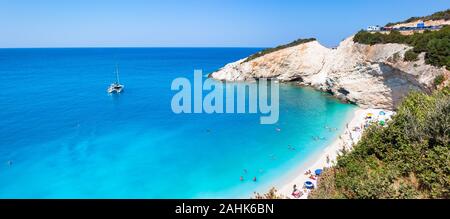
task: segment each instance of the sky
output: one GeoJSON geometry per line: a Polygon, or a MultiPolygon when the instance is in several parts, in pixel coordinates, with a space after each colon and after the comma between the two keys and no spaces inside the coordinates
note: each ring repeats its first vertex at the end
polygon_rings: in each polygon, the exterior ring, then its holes
{"type": "Polygon", "coordinates": [[[342,40],[359,30],[371,25],[383,25],[392,21],[401,21],[413,16],[422,16],[450,8],[449,0],[380,0],[372,1],[350,0],[239,0],[0,0],[0,48],[61,47],[271,47],[289,42],[299,38],[316,37],[324,46],[334,47],[342,40]]]}

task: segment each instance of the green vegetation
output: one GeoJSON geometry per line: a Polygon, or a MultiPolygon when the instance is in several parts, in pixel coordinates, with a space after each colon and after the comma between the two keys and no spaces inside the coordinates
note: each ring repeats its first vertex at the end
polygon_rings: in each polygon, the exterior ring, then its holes
{"type": "Polygon", "coordinates": [[[400,55],[399,52],[397,52],[393,54],[392,59],[391,61],[396,62],[400,59],[400,55]]]}
{"type": "Polygon", "coordinates": [[[307,39],[299,39],[287,44],[278,46],[274,48],[271,48],[263,50],[248,57],[244,62],[247,62],[257,58],[273,52],[283,49],[295,46],[313,41],[317,40],[314,38],[309,38],[307,39]]]}
{"type": "Polygon", "coordinates": [[[419,198],[450,198],[450,90],[447,86],[445,90],[437,91],[432,95],[416,92],[412,93],[403,101],[396,114],[386,128],[374,124],[365,132],[360,142],[355,146],[354,150],[338,157],[336,166],[325,170],[319,181],[319,187],[310,194],[310,198],[348,198],[352,199],[419,198]]]}
{"type": "Polygon", "coordinates": [[[415,50],[411,49],[407,51],[406,51],[404,55],[404,61],[416,61],[418,60],[418,56],[419,54],[413,51],[415,50]]]}
{"type": "Polygon", "coordinates": [[[412,46],[413,50],[409,52],[408,57],[405,56],[405,60],[409,60],[410,58],[414,58],[415,54],[413,53],[419,54],[425,51],[425,60],[427,64],[439,67],[446,66],[446,68],[450,70],[450,26],[446,26],[438,31],[425,31],[422,33],[415,33],[412,35],[403,35],[397,31],[392,31],[388,34],[378,33],[380,32],[372,33],[365,31],[361,31],[356,34],[354,38],[354,42],[371,45],[380,44],[393,43],[406,44],[412,46]]]}
{"type": "Polygon", "coordinates": [[[255,199],[284,199],[284,197],[277,194],[277,190],[275,188],[271,188],[268,192],[264,194],[256,193],[255,194],[254,200],[255,199]]]}
{"type": "Polygon", "coordinates": [[[444,75],[440,75],[438,76],[434,79],[434,83],[435,87],[437,87],[442,84],[445,80],[445,79],[444,75]]]}
{"type": "Polygon", "coordinates": [[[420,20],[426,21],[431,20],[442,20],[442,19],[446,20],[450,20],[450,9],[447,9],[449,10],[437,12],[431,15],[422,17],[412,17],[406,20],[401,22],[391,23],[386,24],[387,27],[393,26],[397,24],[408,23],[420,20]]]}

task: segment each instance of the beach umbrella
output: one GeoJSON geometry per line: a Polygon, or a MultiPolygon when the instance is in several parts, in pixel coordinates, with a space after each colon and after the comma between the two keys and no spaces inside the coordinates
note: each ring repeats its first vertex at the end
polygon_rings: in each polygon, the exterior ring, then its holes
{"type": "Polygon", "coordinates": [[[313,189],[314,188],[314,184],[310,181],[306,181],[305,184],[304,184],[307,189],[313,189]]]}
{"type": "Polygon", "coordinates": [[[322,169],[316,169],[315,172],[316,175],[321,175],[322,171],[322,169]]]}

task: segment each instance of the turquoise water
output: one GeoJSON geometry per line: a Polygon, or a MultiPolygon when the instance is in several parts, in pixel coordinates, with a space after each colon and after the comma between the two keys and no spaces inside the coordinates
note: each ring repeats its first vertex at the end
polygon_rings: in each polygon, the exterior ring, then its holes
{"type": "Polygon", "coordinates": [[[194,69],[202,69],[206,74],[230,62],[247,56],[259,50],[246,48],[184,48],[111,48],[107,49],[0,49],[0,80],[3,84],[0,97],[0,198],[249,198],[254,191],[264,191],[284,178],[297,167],[336,138],[355,108],[351,105],[343,104],[325,94],[309,89],[286,85],[280,85],[280,118],[278,123],[273,125],[259,125],[260,115],[250,114],[173,114],[170,105],[174,92],[170,90],[172,80],[180,76],[192,78],[194,69]],[[120,66],[121,80],[125,85],[125,92],[117,96],[111,96],[106,93],[106,88],[114,79],[113,71],[116,63],[120,66]],[[314,141],[313,136],[325,136],[326,140],[314,141]],[[339,128],[334,132],[327,130],[325,126],[339,128]],[[288,144],[297,149],[289,151],[288,144]],[[243,182],[239,181],[240,176],[245,177],[243,182]],[[250,180],[256,176],[257,182],[250,180]]]}

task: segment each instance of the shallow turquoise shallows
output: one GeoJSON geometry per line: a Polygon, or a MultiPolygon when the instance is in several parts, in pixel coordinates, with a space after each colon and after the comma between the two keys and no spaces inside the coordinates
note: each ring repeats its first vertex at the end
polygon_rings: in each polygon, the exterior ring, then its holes
{"type": "Polygon", "coordinates": [[[175,92],[170,89],[172,80],[178,77],[192,78],[194,69],[203,69],[205,74],[219,68],[225,64],[255,53],[258,49],[236,48],[110,48],[106,49],[0,49],[0,198],[248,198],[256,191],[263,191],[286,180],[303,164],[316,155],[338,136],[355,109],[353,105],[343,104],[325,94],[310,89],[280,84],[280,118],[278,123],[273,125],[259,125],[260,114],[174,114],[171,109],[171,99],[175,92]],[[110,96],[106,91],[109,84],[115,80],[114,69],[117,63],[120,68],[121,82],[126,86],[123,94],[110,96]],[[313,136],[321,136],[324,140],[315,141],[313,136]],[[339,129],[331,132],[326,126],[339,129]],[[253,177],[257,177],[257,182],[252,181],[253,177]]]}

